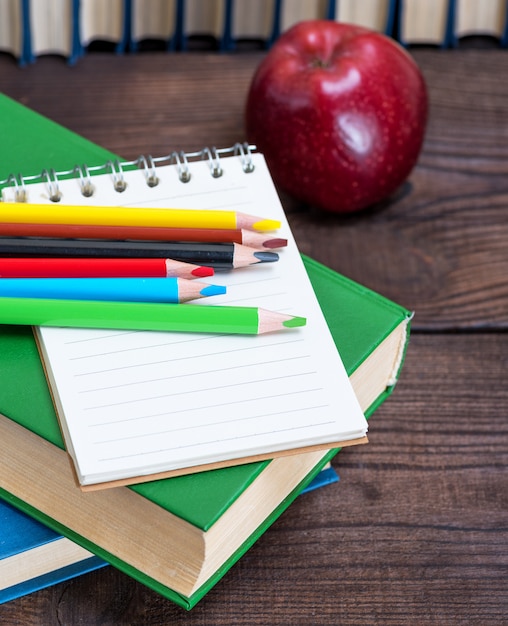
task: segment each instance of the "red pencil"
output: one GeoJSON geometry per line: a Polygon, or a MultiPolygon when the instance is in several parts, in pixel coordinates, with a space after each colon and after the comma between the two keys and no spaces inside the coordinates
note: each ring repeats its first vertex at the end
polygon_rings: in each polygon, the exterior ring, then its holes
{"type": "Polygon", "coordinates": [[[17,258],[0,258],[0,277],[7,278],[38,278],[107,277],[174,277],[190,279],[211,276],[215,273],[213,268],[177,261],[165,258],[64,258],[21,257],[17,258]]]}
{"type": "Polygon", "coordinates": [[[177,228],[162,227],[120,226],[81,224],[44,224],[0,223],[0,236],[26,236],[60,238],[87,238],[121,240],[148,240],[174,242],[239,243],[250,247],[272,249],[287,246],[287,240],[265,233],[239,229],[177,228]]]}

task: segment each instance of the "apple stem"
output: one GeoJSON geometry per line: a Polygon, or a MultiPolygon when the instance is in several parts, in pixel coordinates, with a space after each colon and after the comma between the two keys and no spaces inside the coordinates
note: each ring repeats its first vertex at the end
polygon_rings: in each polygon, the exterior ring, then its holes
{"type": "Polygon", "coordinates": [[[325,61],[321,59],[317,58],[313,60],[311,64],[312,67],[321,68],[325,68],[329,66],[329,64],[325,61]]]}

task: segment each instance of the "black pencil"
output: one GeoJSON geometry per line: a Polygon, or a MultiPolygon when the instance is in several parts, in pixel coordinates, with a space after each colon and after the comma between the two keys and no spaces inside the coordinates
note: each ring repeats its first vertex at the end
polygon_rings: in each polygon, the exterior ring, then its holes
{"type": "Polygon", "coordinates": [[[256,249],[236,243],[205,243],[183,242],[175,243],[157,242],[69,239],[0,237],[0,257],[41,257],[124,258],[168,258],[178,261],[221,269],[229,269],[261,263],[278,261],[279,257],[275,252],[256,249]]]}

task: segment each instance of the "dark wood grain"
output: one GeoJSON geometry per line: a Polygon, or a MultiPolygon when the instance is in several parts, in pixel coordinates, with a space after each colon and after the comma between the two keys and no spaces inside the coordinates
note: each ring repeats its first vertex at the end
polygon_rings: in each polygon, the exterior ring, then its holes
{"type": "MultiPolygon", "coordinates": [[[[0,606],[0,623],[8,625],[218,625],[334,625],[358,624],[489,625],[506,623],[508,612],[508,489],[507,374],[508,366],[508,112],[507,51],[486,49],[446,51],[419,49],[412,52],[427,78],[431,105],[428,131],[421,159],[405,185],[384,205],[349,218],[322,214],[281,195],[301,250],[415,311],[412,337],[402,376],[393,396],[372,417],[368,447],[343,449],[334,462],[342,481],[301,497],[189,614],[110,567],[0,606]]],[[[146,54],[124,57],[91,53],[71,69],[59,58],[40,58],[35,65],[20,70],[9,56],[0,56],[0,90],[124,157],[228,145],[243,139],[243,105],[249,81],[262,54],[146,54]]]]}

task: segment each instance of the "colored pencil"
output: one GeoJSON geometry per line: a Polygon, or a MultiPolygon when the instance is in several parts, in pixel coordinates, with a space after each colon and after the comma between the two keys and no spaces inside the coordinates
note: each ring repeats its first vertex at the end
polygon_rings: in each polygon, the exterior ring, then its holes
{"type": "Polygon", "coordinates": [[[214,272],[213,268],[187,263],[165,258],[84,258],[80,257],[70,258],[61,257],[47,258],[30,257],[0,258],[0,277],[18,278],[73,277],[175,277],[191,279],[213,276],[214,272]]]}
{"type": "Polygon", "coordinates": [[[133,226],[86,225],[66,224],[37,224],[15,223],[0,223],[0,236],[70,238],[110,239],[115,240],[148,240],[174,242],[183,242],[237,243],[256,248],[262,248],[273,249],[287,246],[287,239],[245,229],[186,228],[176,228],[133,226]]]}
{"type": "Polygon", "coordinates": [[[199,305],[195,304],[167,304],[153,303],[42,299],[30,298],[6,298],[0,298],[0,324],[106,329],[164,331],[253,335],[302,326],[306,324],[305,318],[278,313],[252,307],[199,305]]]}
{"type": "Polygon", "coordinates": [[[2,202],[0,206],[0,222],[5,223],[52,224],[80,224],[122,226],[169,227],[186,228],[247,229],[266,232],[280,228],[280,222],[229,210],[210,210],[142,207],[96,206],[80,206],[57,204],[16,203],[2,202]]]}
{"type": "Polygon", "coordinates": [[[98,300],[140,302],[160,302],[177,303],[226,293],[226,287],[217,285],[211,285],[198,281],[179,278],[109,278],[0,278],[0,297],[13,297],[82,300],[98,300]]]}
{"type": "Polygon", "coordinates": [[[237,268],[260,263],[277,261],[279,257],[276,252],[256,249],[234,243],[220,244],[185,242],[177,243],[155,242],[66,239],[34,238],[16,238],[0,238],[0,256],[11,256],[89,257],[116,258],[120,257],[143,258],[169,258],[183,262],[203,265],[223,269],[237,268]]]}

